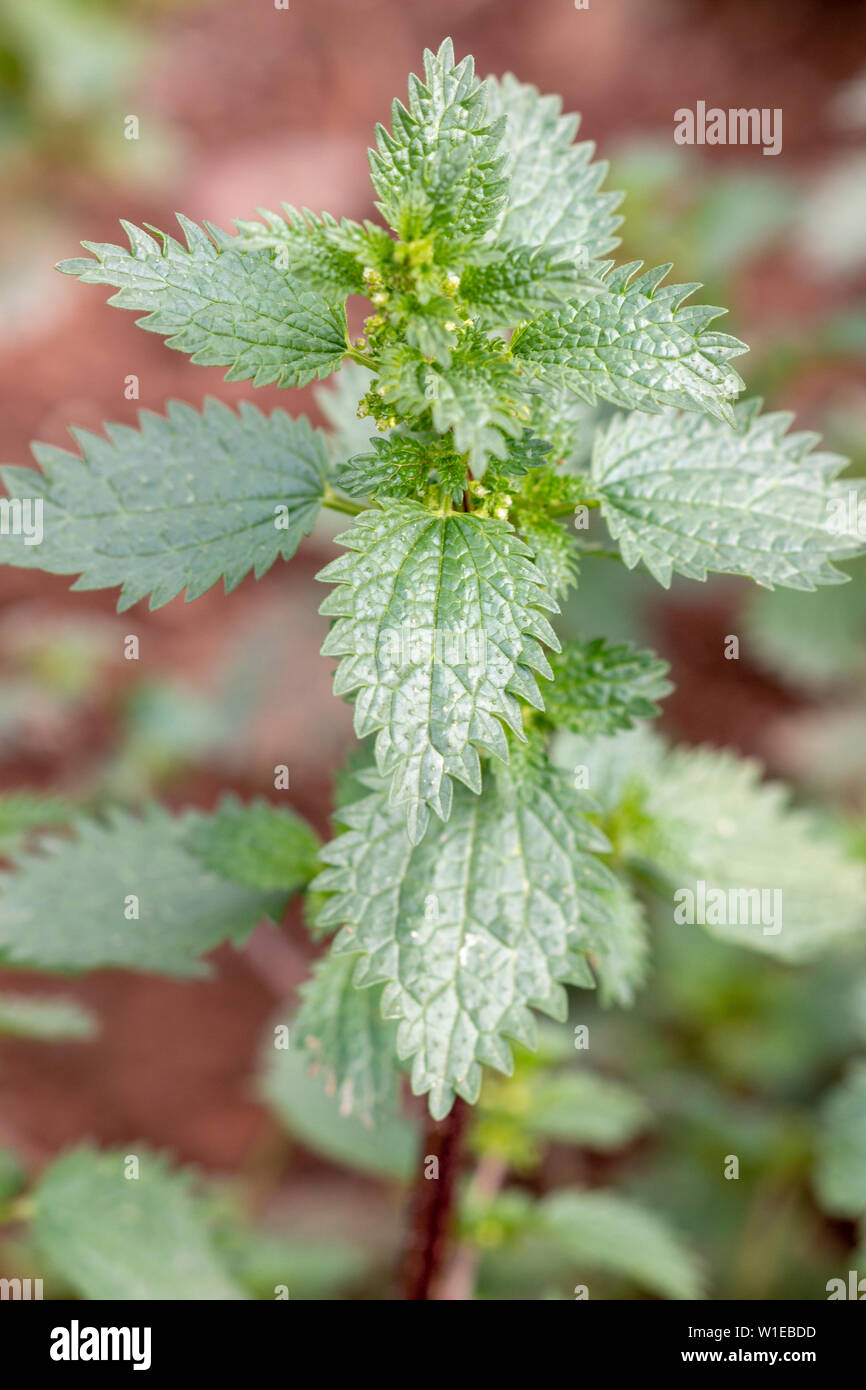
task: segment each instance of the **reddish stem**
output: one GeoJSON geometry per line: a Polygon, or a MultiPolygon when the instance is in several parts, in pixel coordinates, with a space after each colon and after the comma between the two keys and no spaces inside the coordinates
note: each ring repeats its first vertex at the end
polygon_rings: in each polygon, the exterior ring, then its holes
{"type": "Polygon", "coordinates": [[[462,1141],[470,1108],[458,1098],[449,1114],[442,1122],[427,1118],[420,1161],[421,1167],[410,1201],[409,1234],[404,1270],[404,1299],[412,1301],[428,1301],[436,1298],[436,1284],[447,1257],[451,1236],[462,1150],[462,1141]],[[438,1177],[424,1175],[436,1168],[429,1163],[431,1158],[438,1159],[438,1177]]]}

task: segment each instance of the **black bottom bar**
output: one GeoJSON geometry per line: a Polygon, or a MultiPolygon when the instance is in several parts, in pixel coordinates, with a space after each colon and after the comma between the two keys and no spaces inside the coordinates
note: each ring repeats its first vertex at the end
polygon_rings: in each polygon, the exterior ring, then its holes
{"type": "MultiPolygon", "coordinates": [[[[701,1375],[709,1366],[724,1369],[806,1367],[826,1378],[858,1364],[866,1330],[866,1310],[840,1302],[693,1303],[580,1301],[565,1308],[559,1303],[521,1304],[524,1312],[516,1319],[509,1304],[476,1303],[461,1313],[442,1303],[421,1312],[416,1304],[268,1302],[264,1303],[0,1302],[0,1354],[4,1364],[49,1374],[51,1380],[126,1375],[160,1382],[167,1371],[270,1377],[278,1367],[291,1379],[312,1358],[331,1379],[342,1355],[349,1371],[371,1373],[377,1356],[384,1371],[389,1362],[389,1343],[412,1332],[448,1334],[449,1329],[483,1334],[462,1339],[458,1358],[468,1370],[477,1358],[488,1382],[499,1361],[507,1371],[513,1355],[531,1339],[539,1376],[548,1357],[574,1356],[575,1377],[580,1373],[581,1346],[610,1371],[668,1372],[674,1368],[701,1375]]],[[[427,1343],[417,1369],[422,1377],[433,1370],[440,1354],[454,1365],[455,1352],[435,1341],[427,1343]]]]}

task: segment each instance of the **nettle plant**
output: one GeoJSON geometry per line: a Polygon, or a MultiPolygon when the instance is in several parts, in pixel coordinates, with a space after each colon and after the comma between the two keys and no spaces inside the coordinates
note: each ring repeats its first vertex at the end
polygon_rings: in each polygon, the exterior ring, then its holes
{"type": "Polygon", "coordinates": [[[342,1108],[375,1121],[397,1105],[401,1069],[438,1119],[479,1096],[483,1067],[511,1072],[511,1040],[534,1046],[537,1011],[565,1020],[569,985],[598,990],[603,1002],[628,1003],[646,971],[647,937],[641,895],[648,884],[666,895],[701,882],[726,895],[763,886],[782,892],[781,930],[707,909],[708,930],[793,961],[862,926],[864,875],[783,792],[731,754],[667,749],[641,726],[670,688],[657,656],[593,636],[560,642],[551,623],[589,552],[645,566],[661,585],[714,572],[805,590],[845,580],[835,564],[861,549],[854,529],[838,522],[859,485],[837,479],[844,462],[754,403],[734,405],[743,383],[731,364],[745,346],[715,326],[722,309],[687,303],[697,285],[666,285],[668,268],[610,261],[619,219],[590,144],[573,144],[577,120],[512,76],[480,82],[446,39],[377,136],[369,161],[382,224],[295,211],[237,223],[236,235],[179,218],[186,243],[124,223],[130,247],[93,243],[59,268],[87,283],[116,286],[111,304],[145,313],[139,323],[200,364],[228,366],[227,380],[296,387],[341,372],[324,405],[334,427],[326,433],[280,411],[176,404],[102,437],[76,432],[79,454],[37,446],[40,469],[6,468],[8,498],[43,506],[42,544],[7,534],[2,553],[10,563],[78,576],[76,589],[122,586],[119,607],[197,597],[223,578],[226,590],[292,556],[324,507],[350,515],[340,554],[317,577],[333,586],[320,609],[333,620],[322,652],[338,659],[334,692],[353,701],[356,734],[374,745],[341,782],[338,835],[322,849],[302,819],[275,805],[227,800],[212,813],[116,810],[19,856],[0,896],[0,945],[5,961],[65,971],[116,965],[186,974],[221,940],[242,941],[265,913],[279,921],[290,893],[308,890],[311,931],[334,939],[306,988],[292,1038],[337,1090],[342,1108]],[[370,301],[361,337],[348,334],[348,297],[370,301]]]}

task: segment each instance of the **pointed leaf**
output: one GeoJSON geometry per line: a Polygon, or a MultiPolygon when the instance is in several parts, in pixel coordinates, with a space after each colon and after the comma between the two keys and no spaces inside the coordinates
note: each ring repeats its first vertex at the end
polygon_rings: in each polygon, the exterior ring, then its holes
{"type": "Polygon", "coordinates": [[[449,365],[445,367],[404,343],[383,351],[379,360],[378,390],[403,416],[416,417],[422,424],[428,416],[433,428],[442,435],[451,430],[456,451],[467,454],[473,476],[482,477],[489,459],[507,460],[514,440],[519,440],[530,413],[531,383],[521,365],[504,354],[502,340],[489,339],[475,330],[452,352],[449,365]]]}
{"type": "Polygon", "coordinates": [[[303,385],[317,377],[325,377],[338,368],[348,346],[345,312],[339,297],[328,297],[307,287],[274,259],[269,249],[246,251],[233,238],[212,227],[208,236],[188,218],[178,217],[187,245],[154,229],[154,235],[122,221],[131,249],[107,243],[82,243],[93,256],[62,261],[58,268],[85,283],[115,285],[119,290],[108,302],[117,307],[148,311],[138,324],[149,331],[166,335],[167,346],[189,353],[197,364],[228,366],[227,381],[251,379],[256,387],[274,382],[283,387],[303,385]]]}
{"type": "Polygon", "coordinates": [[[571,259],[583,265],[604,255],[618,244],[614,233],[622,220],[614,212],[623,195],[599,190],[609,168],[606,163],[593,163],[594,145],[589,142],[573,143],[581,119],[575,115],[562,116],[560,98],[540,95],[535,87],[518,81],[511,73],[500,79],[487,79],[489,118],[507,116],[502,148],[506,161],[503,172],[510,178],[508,200],[496,223],[498,240],[535,247],[558,245],[571,259]]]}
{"type": "Polygon", "coordinates": [[[306,208],[300,211],[283,202],[283,215],[261,210],[264,221],[235,219],[238,234],[231,244],[234,249],[247,251],[265,249],[271,251],[277,264],[306,286],[335,298],[364,293],[363,266],[359,256],[363,247],[363,228],[345,219],[339,222],[326,212],[318,216],[306,208]]]}
{"type": "Polygon", "coordinates": [[[362,954],[354,981],[360,985],[386,984],[382,1011],[399,1021],[399,1056],[412,1059],[412,1087],[417,1094],[429,1093],[431,1114],[440,1118],[450,1109],[455,1093],[474,1103],[478,1096],[482,1063],[510,1073],[512,1061],[506,1038],[534,1044],[533,1008],[562,1019],[567,1006],[562,981],[591,987],[594,981],[584,958],[604,930],[605,912],[598,895],[611,885],[612,877],[593,853],[606,849],[606,842],[584,817],[582,799],[559,779],[520,780],[488,771],[481,797],[458,787],[448,825],[431,829],[415,848],[406,839],[402,818],[382,787],[340,814],[349,829],[321,851],[330,866],[313,887],[334,893],[319,921],[343,928],[334,944],[334,953],[362,954]]]}
{"type": "Polygon", "coordinates": [[[710,571],[745,575],[770,588],[778,584],[802,590],[845,581],[832,562],[862,550],[862,541],[846,524],[849,496],[856,496],[857,483],[832,481],[845,461],[837,455],[810,452],[817,436],[805,433],[785,434],[792,417],[779,413],[759,415],[760,402],[750,401],[737,408],[738,432],[705,418],[669,412],[654,418],[635,414],[615,419],[595,445],[592,474],[604,517],[630,569],[642,561],[658,581],[668,588],[673,571],[702,581],[710,571]]]}
{"type": "Polygon", "coordinates": [[[531,550],[536,564],[543,575],[551,594],[558,598],[564,596],[570,588],[576,586],[579,570],[579,558],[573,537],[557,520],[540,515],[519,523],[519,533],[531,550]]]}
{"type": "Polygon", "coordinates": [[[123,586],[118,605],[121,611],[150,593],[150,607],[160,607],[186,589],[188,601],[201,595],[223,577],[227,591],[236,587],[251,569],[258,578],[279,558],[289,559],[314,525],[321,504],[327,460],[323,436],[303,418],[293,419],[280,410],[267,417],[245,402],[237,414],[211,398],[201,414],[179,402],[170,403],[165,417],[142,411],[138,430],[125,426],[107,425],[108,440],[83,431],[74,432],[82,455],[38,444],[33,451],[44,472],[13,467],[0,471],[9,496],[41,502],[44,536],[40,544],[28,545],[26,535],[0,537],[0,562],[65,574],[79,574],[76,590],[123,586]]]}
{"type": "Polygon", "coordinates": [[[638,649],[627,643],[614,645],[601,638],[590,640],[572,639],[551,661],[555,681],[546,693],[544,722],[588,737],[633,727],[636,720],[656,717],[659,711],[655,701],[663,698],[674,688],[666,678],[669,665],[650,651],[638,649]]]}
{"type": "Polygon", "coordinates": [[[522,737],[519,695],[537,707],[543,705],[534,674],[550,675],[541,644],[559,646],[542,609],[557,611],[527,550],[508,524],[463,513],[435,514],[417,502],[385,500],[381,508],[363,514],[338,540],[349,550],[317,576],[339,586],[320,610],[337,617],[322,652],[342,658],[334,680],[336,694],[356,693],[355,726],[359,738],[378,730],[376,754],[380,770],[390,775],[392,801],[405,810],[411,837],[417,842],[424,831],[431,807],[442,820],[448,819],[453,777],[478,791],[480,784],[479,749],[507,758],[504,722],[522,737]]]}
{"type": "Polygon", "coordinates": [[[235,883],[263,891],[281,890],[287,893],[296,892],[306,884],[316,871],[319,839],[307,822],[290,810],[278,807],[261,800],[245,804],[228,795],[210,817],[198,819],[186,837],[185,846],[206,868],[235,883]]]}
{"type": "Polygon", "coordinates": [[[640,263],[631,263],[606,274],[603,293],[588,289],[563,308],[549,311],[516,333],[512,341],[513,354],[555,388],[564,385],[590,404],[599,397],[620,406],[654,413],[667,406],[701,410],[733,423],[731,402],[742,388],[742,380],[727,363],[747,349],[739,340],[708,327],[725,310],[681,303],[699,286],[673,285],[658,289],[659,282],[671,267],[662,267],[633,279],[640,263]]]}
{"type": "Polygon", "coordinates": [[[455,64],[452,40],[446,38],[436,54],[424,51],[425,84],[412,74],[409,83],[409,108],[394,101],[391,133],[380,125],[377,129],[377,149],[369,151],[372,182],[381,201],[379,207],[387,221],[406,240],[415,240],[434,230],[456,241],[477,238],[492,225],[504,203],[507,181],[501,176],[502,160],[499,149],[505,120],[488,121],[486,88],[475,77],[473,60],[468,57],[455,64]]]}
{"type": "Polygon", "coordinates": [[[462,271],[459,288],[461,301],[494,326],[513,326],[522,319],[531,318],[574,297],[582,287],[596,283],[557,247],[512,246],[505,250],[488,250],[462,271]]]}
{"type": "Polygon", "coordinates": [[[180,975],[202,975],[208,973],[198,958],[226,939],[241,943],[265,915],[278,920],[288,893],[282,889],[256,889],[228,880],[204,866],[187,848],[186,839],[207,820],[200,813],[188,812],[174,819],[153,806],[140,818],[116,810],[102,822],[83,819],[77,822],[75,839],[46,839],[38,851],[16,856],[14,872],[0,874],[0,956],[15,964],[50,970],[77,971],[113,965],[180,975]]]}

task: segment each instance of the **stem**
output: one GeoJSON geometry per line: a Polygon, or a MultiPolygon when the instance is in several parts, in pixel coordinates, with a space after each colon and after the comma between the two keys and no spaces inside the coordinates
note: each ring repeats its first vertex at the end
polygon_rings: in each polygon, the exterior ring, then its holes
{"type": "Polygon", "coordinates": [[[583,498],[564,505],[553,506],[548,509],[547,515],[552,518],[559,519],[573,514],[577,506],[584,506],[589,510],[598,509],[600,506],[600,500],[593,498],[583,498]]]}
{"type": "Polygon", "coordinates": [[[375,360],[368,354],[354,347],[349,347],[344,356],[374,372],[378,372],[378,366],[375,360]]]}
{"type": "Polygon", "coordinates": [[[618,561],[622,561],[622,556],[619,551],[594,544],[587,544],[585,545],[578,543],[578,554],[591,555],[602,558],[606,558],[618,561]]]}
{"type": "Polygon", "coordinates": [[[421,1154],[422,1167],[411,1195],[409,1232],[403,1279],[404,1299],[411,1301],[428,1301],[436,1299],[434,1288],[447,1254],[454,1214],[463,1138],[470,1109],[459,1097],[444,1121],[435,1121],[428,1116],[424,1132],[421,1154]],[[438,1178],[424,1176],[430,1158],[438,1158],[438,1178]]]}
{"type": "Polygon", "coordinates": [[[354,516],[360,514],[369,508],[339,496],[334,491],[327,483],[322,499],[322,505],[339,512],[354,516]]]}

